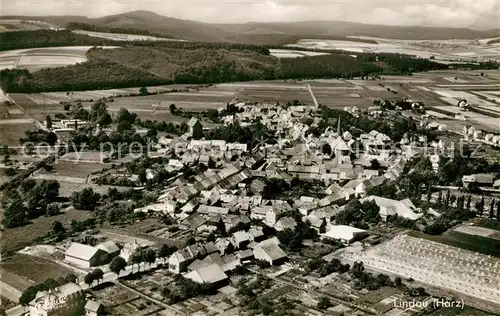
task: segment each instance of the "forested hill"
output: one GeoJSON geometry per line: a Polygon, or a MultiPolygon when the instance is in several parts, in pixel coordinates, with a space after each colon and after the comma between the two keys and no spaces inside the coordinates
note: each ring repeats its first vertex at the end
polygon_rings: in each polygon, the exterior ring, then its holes
{"type": "Polygon", "coordinates": [[[270,38],[276,39],[276,43],[291,37],[314,38],[336,38],[348,36],[367,36],[398,39],[418,40],[427,39],[449,39],[453,38],[462,39],[489,38],[498,37],[500,29],[479,31],[465,28],[426,27],[414,26],[394,26],[372,25],[358,23],[329,21],[287,22],[279,23],[267,23],[253,22],[234,24],[213,24],[167,17],[148,11],[134,11],[125,13],[107,16],[93,19],[80,16],[17,17],[1,17],[6,19],[37,20],[46,22],[63,28],[69,23],[76,22],[103,28],[118,29],[132,29],[146,31],[168,37],[197,41],[221,42],[226,41],[241,42],[259,44],[270,44],[270,38]]]}
{"type": "Polygon", "coordinates": [[[65,67],[45,69],[31,73],[20,69],[6,70],[0,71],[0,83],[4,91],[25,93],[45,91],[68,91],[145,86],[178,83],[199,84],[259,80],[328,78],[349,78],[382,74],[405,74],[415,71],[443,69],[448,67],[428,60],[390,54],[374,56],[364,55],[354,58],[346,54],[333,52],[329,55],[288,59],[278,59],[265,53],[267,49],[257,46],[228,44],[186,43],[176,43],[174,48],[171,44],[156,42],[154,45],[130,45],[117,49],[91,49],[87,54],[88,62],[65,67]]]}
{"type": "Polygon", "coordinates": [[[93,46],[116,45],[116,41],[78,34],[65,30],[61,31],[41,30],[36,30],[32,31],[0,32],[0,51],[30,48],[69,46],[93,46]]]}

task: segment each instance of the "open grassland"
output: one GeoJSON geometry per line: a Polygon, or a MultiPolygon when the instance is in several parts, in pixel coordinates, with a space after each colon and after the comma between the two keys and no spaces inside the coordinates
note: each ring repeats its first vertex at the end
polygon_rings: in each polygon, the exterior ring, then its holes
{"type": "Polygon", "coordinates": [[[491,255],[500,258],[500,240],[484,237],[473,235],[466,234],[454,231],[448,231],[441,235],[429,235],[414,231],[412,231],[408,234],[413,237],[420,238],[433,241],[468,250],[480,253],[487,255],[491,255]]]}
{"type": "MultiPolygon", "coordinates": [[[[48,217],[41,217],[34,220],[28,225],[22,227],[7,229],[2,233],[2,237],[0,241],[0,248],[3,256],[5,254],[11,253],[32,244],[36,239],[44,236],[49,233],[53,222],[59,221],[68,228],[73,219],[82,220],[89,218],[91,214],[87,212],[78,210],[68,209],[61,214],[48,217]]],[[[74,190],[80,190],[81,184],[77,184],[77,187],[74,187],[74,190]]]]}

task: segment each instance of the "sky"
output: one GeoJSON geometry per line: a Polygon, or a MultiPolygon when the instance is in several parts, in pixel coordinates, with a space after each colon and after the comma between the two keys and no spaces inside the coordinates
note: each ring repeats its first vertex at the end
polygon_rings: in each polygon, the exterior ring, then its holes
{"type": "Polygon", "coordinates": [[[278,21],[300,21],[321,20],[358,22],[370,24],[463,27],[478,29],[500,28],[500,0],[437,0],[433,1],[421,0],[408,1],[404,0],[335,0],[313,1],[281,0],[272,1],[258,0],[224,0],[218,1],[200,0],[196,1],[168,0],[110,0],[106,1],[100,0],[1,0],[0,7],[2,15],[82,15],[90,17],[97,17],[137,10],[148,10],[163,15],[172,17],[206,22],[227,23],[235,23],[253,21],[265,22],[278,21]]]}

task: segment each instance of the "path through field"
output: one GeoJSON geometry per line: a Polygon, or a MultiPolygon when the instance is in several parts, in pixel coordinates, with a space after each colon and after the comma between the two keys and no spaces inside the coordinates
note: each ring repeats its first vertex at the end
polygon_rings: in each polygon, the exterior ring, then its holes
{"type": "Polygon", "coordinates": [[[319,106],[318,102],[314,94],[310,85],[309,83],[307,86],[307,87],[311,96],[316,107],[320,107],[319,106]]]}

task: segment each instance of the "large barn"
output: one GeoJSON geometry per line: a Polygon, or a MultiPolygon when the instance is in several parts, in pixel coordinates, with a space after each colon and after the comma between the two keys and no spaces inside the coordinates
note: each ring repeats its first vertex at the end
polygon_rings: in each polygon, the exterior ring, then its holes
{"type": "Polygon", "coordinates": [[[66,250],[65,255],[65,261],[72,264],[80,267],[87,268],[104,264],[108,261],[108,254],[101,249],[87,245],[82,244],[78,243],[72,243],[70,247],[66,250]]]}

